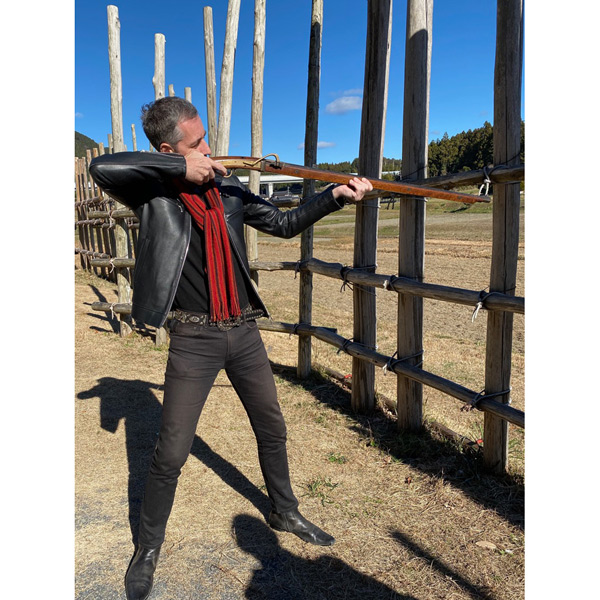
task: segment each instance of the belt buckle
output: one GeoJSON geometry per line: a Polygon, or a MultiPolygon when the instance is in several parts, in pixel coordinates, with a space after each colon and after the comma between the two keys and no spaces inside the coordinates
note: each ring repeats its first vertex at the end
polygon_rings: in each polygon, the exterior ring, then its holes
{"type": "Polygon", "coordinates": [[[236,326],[236,324],[232,322],[228,322],[228,323],[221,321],[217,321],[216,324],[217,329],[224,332],[228,331],[232,329],[236,326]]]}

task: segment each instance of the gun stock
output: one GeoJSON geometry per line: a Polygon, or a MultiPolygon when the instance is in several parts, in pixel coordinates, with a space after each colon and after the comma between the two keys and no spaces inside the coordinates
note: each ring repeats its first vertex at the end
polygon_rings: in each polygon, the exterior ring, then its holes
{"type": "MultiPolygon", "coordinates": [[[[333,183],[346,184],[355,176],[353,175],[281,162],[276,155],[266,155],[276,157],[276,160],[266,160],[266,156],[262,158],[235,156],[214,157],[213,160],[218,161],[229,170],[240,169],[246,169],[269,173],[287,175],[308,179],[333,183]]],[[[434,198],[463,203],[473,204],[479,202],[487,203],[491,201],[489,196],[474,195],[440,189],[431,188],[426,186],[366,177],[373,184],[374,191],[364,197],[376,197],[382,194],[376,194],[375,190],[389,192],[385,195],[403,195],[434,198]]]]}

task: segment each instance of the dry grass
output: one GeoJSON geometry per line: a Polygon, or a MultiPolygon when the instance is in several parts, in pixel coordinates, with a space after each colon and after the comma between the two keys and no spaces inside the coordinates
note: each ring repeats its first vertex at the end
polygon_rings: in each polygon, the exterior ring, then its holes
{"type": "MultiPolygon", "coordinates": [[[[244,412],[224,374],[219,377],[202,416],[191,455],[184,468],[169,525],[152,599],[290,598],[519,599],[524,597],[523,433],[511,427],[511,472],[503,478],[484,474],[478,456],[462,451],[427,428],[422,435],[398,435],[392,415],[382,411],[371,417],[357,417],[350,412],[348,390],[319,374],[300,382],[287,370],[275,370],[280,399],[288,426],[288,447],[293,483],[304,513],[338,538],[332,548],[310,547],[289,534],[275,533],[264,524],[268,506],[256,457],[255,441],[244,412]]],[[[157,349],[143,332],[124,340],[114,333],[115,320],[90,310],[91,301],[117,298],[113,285],[76,270],[76,599],[123,599],[123,577],[131,552],[143,484],[158,430],[166,349],[157,349]]],[[[425,300],[425,368],[477,390],[482,388],[485,347],[485,312],[471,324],[471,309],[425,300]]],[[[433,220],[429,226],[426,263],[427,281],[483,290],[488,284],[491,249],[483,222],[471,222],[473,231],[456,236],[438,237],[433,220]]],[[[340,334],[351,338],[352,291],[340,292],[340,283],[315,275],[314,323],[337,327],[340,334]]],[[[437,421],[474,440],[481,436],[482,414],[460,412],[460,402],[425,388],[425,418],[437,421]]],[[[288,273],[260,273],[260,291],[277,320],[296,322],[298,281],[288,273]]],[[[378,290],[379,351],[392,355],[395,347],[395,302],[392,294],[378,290]]],[[[322,240],[317,229],[316,258],[352,263],[351,232],[339,231],[335,239],[322,240]]],[[[524,408],[524,361],[523,318],[515,317],[513,405],[524,408]]],[[[262,332],[273,363],[296,365],[296,343],[287,335],[262,332]]],[[[261,240],[259,252],[262,260],[296,260],[299,241],[261,240]]],[[[351,358],[315,341],[314,360],[349,374],[351,358]]],[[[381,238],[378,272],[396,273],[395,238],[381,238]]],[[[395,377],[377,373],[378,392],[395,397],[395,377]]],[[[523,264],[520,260],[518,295],[523,295],[523,264]]]]}

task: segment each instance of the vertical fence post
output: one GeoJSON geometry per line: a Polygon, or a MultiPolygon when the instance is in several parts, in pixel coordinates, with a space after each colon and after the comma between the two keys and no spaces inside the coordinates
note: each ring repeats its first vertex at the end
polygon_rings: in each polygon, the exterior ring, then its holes
{"type": "MultiPolygon", "coordinates": [[[[521,89],[522,67],[522,0],[498,0],[497,13],[494,106],[494,165],[511,165],[520,163],[521,89]]],[[[514,296],[516,285],[519,233],[520,187],[518,183],[494,184],[492,259],[490,281],[490,292],[498,291],[514,296]]],[[[513,313],[504,311],[488,311],[487,323],[485,393],[497,393],[510,389],[513,319],[513,313]]],[[[506,470],[508,463],[508,422],[485,412],[484,421],[484,463],[491,470],[498,473],[506,470]]],[[[497,397],[499,402],[510,403],[510,393],[497,397]]]]}
{"type": "MultiPolygon", "coordinates": [[[[91,149],[86,149],[86,156],[83,160],[83,172],[84,178],[85,198],[90,201],[94,196],[94,182],[89,173],[89,167],[92,157],[91,149]]],[[[91,224],[86,227],[88,227],[90,246],[90,250],[95,253],[95,252],[100,250],[100,241],[98,237],[98,229],[93,225],[91,224]]],[[[92,270],[97,277],[102,272],[102,270],[97,267],[92,267],[92,270]]]]}
{"type": "Polygon", "coordinates": [[[212,7],[206,6],[204,9],[204,37],[205,59],[206,92],[207,102],[207,112],[208,142],[212,149],[216,152],[218,138],[217,117],[216,84],[214,49],[213,21],[212,16],[212,7]]]}
{"type": "MultiPolygon", "coordinates": [[[[404,179],[427,177],[429,103],[433,0],[409,0],[407,6],[407,15],[402,160],[402,175],[404,179]]],[[[399,242],[398,275],[422,282],[424,274],[425,205],[424,198],[404,197],[400,200],[399,219],[399,242]]],[[[422,361],[423,341],[423,299],[417,296],[398,294],[398,320],[397,351],[400,358],[410,357],[406,363],[415,367],[422,361]]],[[[397,413],[399,429],[416,431],[422,427],[422,384],[401,376],[397,376],[397,413]]]]}
{"type": "Polygon", "coordinates": [[[218,124],[218,132],[216,152],[217,156],[228,155],[231,119],[233,78],[240,8],[240,0],[229,0],[228,7],[226,29],[220,85],[219,119],[218,124]]]}
{"type": "MultiPolygon", "coordinates": [[[[164,34],[157,33],[155,36],[155,66],[154,75],[152,81],[155,92],[155,101],[165,97],[166,82],[165,65],[165,50],[166,40],[164,34]]],[[[165,327],[155,329],[155,345],[159,346],[167,342],[167,331],[165,327]]],[[[168,86],[170,95],[174,95],[174,91],[172,91],[172,86],[168,86]]]]}
{"type": "Polygon", "coordinates": [[[192,103],[192,96],[191,87],[185,87],[184,90],[184,97],[188,102],[192,103]]]}
{"type": "MultiPolygon", "coordinates": [[[[108,228],[102,228],[104,243],[105,251],[109,256],[113,256],[112,243],[111,245],[112,239],[111,230],[108,228]]],[[[98,155],[101,156],[105,154],[104,144],[101,141],[98,145],[98,155]]],[[[116,274],[114,271],[108,270],[108,279],[111,281],[116,282],[116,274]]],[[[105,202],[107,198],[99,188],[99,192],[105,202]]]]}
{"type": "MultiPolygon", "coordinates": [[[[368,7],[364,86],[359,156],[359,174],[369,177],[381,178],[388,86],[392,15],[392,0],[369,0],[368,7]]],[[[354,267],[373,273],[376,268],[379,198],[363,201],[357,204],[354,249],[354,267]]],[[[354,284],[353,290],[354,318],[353,340],[371,348],[376,348],[377,331],[375,287],[354,284]]],[[[351,404],[354,412],[371,412],[375,406],[375,365],[352,357],[352,383],[351,404]]]]}
{"type": "MultiPolygon", "coordinates": [[[[320,84],[323,8],[323,0],[313,0],[312,5],[311,27],[309,49],[308,80],[307,93],[304,162],[306,166],[313,167],[317,161],[318,127],[319,94],[320,84]]],[[[312,323],[312,305],[313,277],[311,272],[301,270],[299,288],[299,323],[312,323]]],[[[312,366],[311,362],[312,336],[299,334],[298,339],[298,360],[297,373],[299,377],[304,378],[310,374],[312,366]]],[[[313,257],[313,247],[314,229],[312,225],[301,234],[301,261],[307,261],[313,257]]],[[[303,187],[303,198],[308,198],[315,194],[315,182],[311,180],[304,180],[303,187]]]]}
{"type": "MultiPolygon", "coordinates": [[[[111,109],[112,125],[112,143],[114,152],[120,152],[124,149],[122,114],[122,98],[120,36],[120,24],[118,16],[118,10],[116,6],[109,5],[107,9],[108,17],[110,80],[111,109]]],[[[129,257],[127,226],[124,220],[118,220],[115,229],[116,258],[125,258],[129,257]]],[[[131,291],[129,279],[129,269],[122,268],[117,270],[118,297],[118,303],[129,303],[131,299],[131,291]]],[[[132,318],[128,315],[120,315],[120,334],[123,338],[132,332],[132,318]]],[[[123,208],[118,202],[116,207],[123,208]]]]}
{"type": "Polygon", "coordinates": [[[135,125],[133,124],[131,124],[132,141],[133,149],[134,152],[137,151],[137,145],[136,136],[135,125]]]}
{"type": "Polygon", "coordinates": [[[157,33],[155,36],[155,66],[154,75],[152,81],[155,92],[155,100],[165,97],[165,87],[166,83],[165,70],[165,44],[166,42],[164,34],[157,33]]]}
{"type": "MultiPolygon", "coordinates": [[[[101,252],[110,256],[110,246],[108,242],[109,238],[107,229],[104,227],[100,227],[97,231],[98,246],[101,252]]],[[[103,197],[102,191],[92,178],[92,182],[93,196],[97,196],[101,201],[103,197]]],[[[102,267],[101,271],[104,278],[108,279],[112,278],[107,267],[102,267]]],[[[99,156],[99,148],[92,148],[92,158],[95,158],[99,156]]],[[[104,204],[99,203],[98,206],[104,206],[104,204]]]]}
{"type": "MultiPolygon", "coordinates": [[[[82,182],[82,159],[75,157],[75,199],[77,204],[76,209],[76,221],[82,221],[86,218],[85,213],[84,206],[81,201],[85,200],[83,195],[82,182]]],[[[87,250],[86,237],[86,231],[84,225],[80,224],[78,226],[79,245],[82,250],[87,250]]],[[[82,269],[87,270],[88,268],[88,260],[85,253],[81,252],[79,255],[82,269]]]]}
{"type": "MultiPolygon", "coordinates": [[[[252,93],[251,110],[251,156],[262,156],[262,139],[263,135],[262,118],[262,111],[264,91],[263,77],[264,73],[265,52],[266,16],[266,0],[255,0],[255,21],[253,51],[252,93]]],[[[249,261],[258,260],[257,232],[255,228],[244,226],[247,254],[249,261]]],[[[260,172],[251,170],[249,174],[249,189],[255,194],[260,194],[260,172]]],[[[258,271],[252,271],[252,279],[258,285],[258,271]]]]}

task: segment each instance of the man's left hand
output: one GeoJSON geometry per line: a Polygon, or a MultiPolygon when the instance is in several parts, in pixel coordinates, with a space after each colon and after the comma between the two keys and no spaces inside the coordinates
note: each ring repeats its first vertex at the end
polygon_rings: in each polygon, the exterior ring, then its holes
{"type": "Polygon", "coordinates": [[[372,184],[365,178],[354,177],[347,184],[335,187],[332,191],[334,198],[344,198],[347,202],[354,203],[360,202],[363,198],[364,194],[372,190],[373,188],[372,184]]]}

